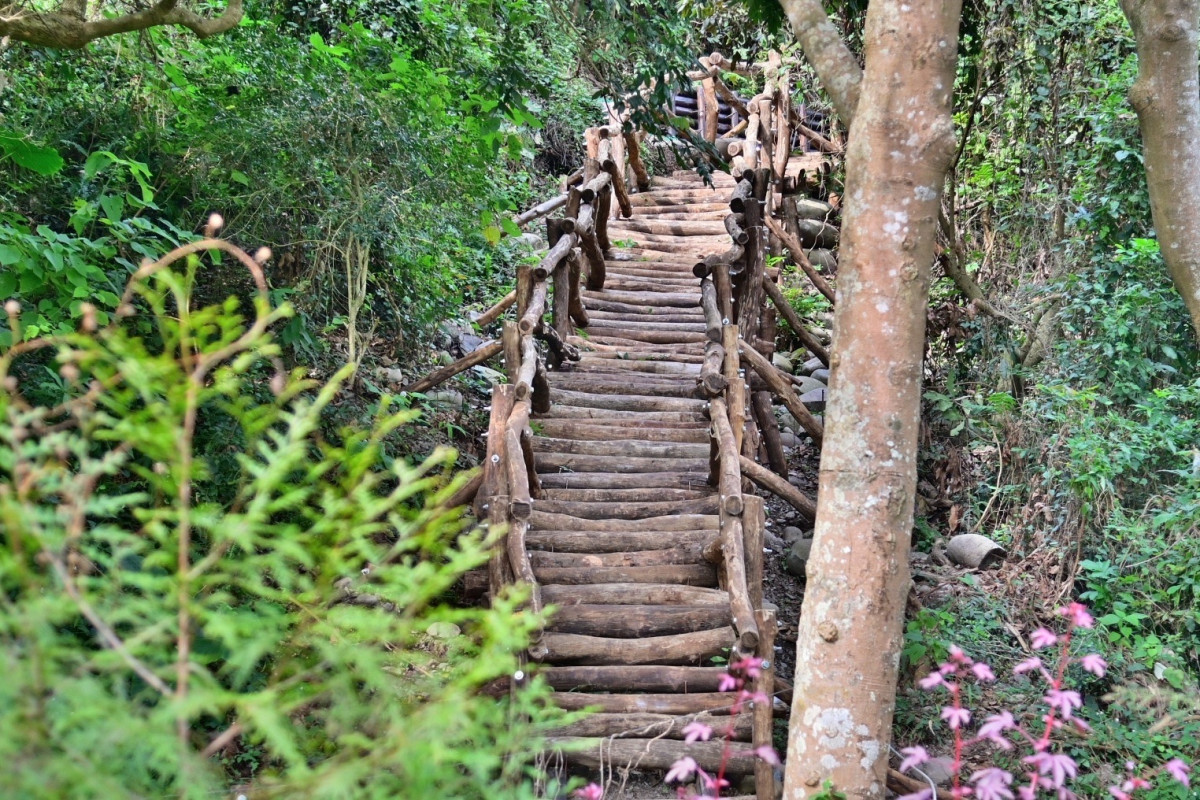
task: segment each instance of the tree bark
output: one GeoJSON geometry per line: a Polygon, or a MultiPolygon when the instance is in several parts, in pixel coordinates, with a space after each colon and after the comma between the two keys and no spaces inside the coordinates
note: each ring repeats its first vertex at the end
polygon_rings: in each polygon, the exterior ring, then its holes
{"type": "MultiPolygon", "coordinates": [[[[864,41],[866,72],[859,82],[845,64],[845,48],[826,31],[813,43],[814,32],[803,30],[805,17],[790,14],[801,41],[844,118],[853,117],[847,159],[846,201],[831,376],[814,543],[809,563],[807,588],[798,631],[797,664],[784,796],[796,800],[821,793],[824,779],[854,800],[884,798],[905,600],[909,582],[907,559],[913,517],[925,316],[942,188],[955,148],[951,106],[961,4],[958,0],[877,0],[869,6],[864,41]]],[[[821,10],[813,0],[784,0],[788,12],[821,10]]],[[[817,28],[829,25],[822,12],[817,28]]]]}
{"type": "Polygon", "coordinates": [[[1129,93],[1129,100],[1138,114],[1144,149],[1144,162],[1154,225],[1167,269],[1189,312],[1198,340],[1200,336],[1200,96],[1197,92],[1198,72],[1198,23],[1200,19],[1200,0],[1122,0],[1121,6],[1135,34],[1139,68],[1138,76],[1129,93]]]}
{"type": "Polygon", "coordinates": [[[839,117],[847,126],[854,115],[858,102],[863,75],[856,58],[843,42],[836,29],[827,16],[821,0],[780,0],[798,40],[807,58],[815,69],[822,84],[832,99],[839,117]]]}

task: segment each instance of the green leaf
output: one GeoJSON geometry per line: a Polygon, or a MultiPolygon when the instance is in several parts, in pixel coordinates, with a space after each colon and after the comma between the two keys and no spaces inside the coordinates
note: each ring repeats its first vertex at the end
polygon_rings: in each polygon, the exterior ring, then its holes
{"type": "Polygon", "coordinates": [[[35,145],[14,132],[0,130],[0,149],[6,157],[10,158],[18,165],[44,176],[56,174],[64,167],[64,160],[54,148],[35,145]]]}
{"type": "Polygon", "coordinates": [[[235,169],[236,170],[231,170],[230,176],[231,180],[244,186],[250,186],[250,178],[240,171],[235,169]]]}

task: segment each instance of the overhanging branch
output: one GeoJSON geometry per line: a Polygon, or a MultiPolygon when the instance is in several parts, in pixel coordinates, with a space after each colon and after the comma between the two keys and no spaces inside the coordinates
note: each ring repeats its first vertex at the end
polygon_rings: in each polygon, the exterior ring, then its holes
{"type": "Polygon", "coordinates": [[[144,10],[119,16],[90,20],[86,19],[83,12],[84,4],[78,0],[65,0],[55,12],[41,13],[9,5],[0,10],[0,38],[6,37],[29,44],[60,49],[78,49],[99,38],[166,25],[179,25],[191,31],[199,38],[205,38],[228,31],[240,23],[243,15],[243,0],[230,0],[222,13],[214,17],[201,16],[188,8],[179,6],[177,0],[163,0],[144,10]]]}

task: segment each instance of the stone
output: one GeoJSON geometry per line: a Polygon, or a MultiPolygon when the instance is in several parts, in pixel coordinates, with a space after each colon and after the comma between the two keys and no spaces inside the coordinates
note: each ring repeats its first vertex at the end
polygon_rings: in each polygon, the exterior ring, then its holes
{"type": "Polygon", "coordinates": [[[535,233],[527,232],[513,238],[514,244],[525,249],[532,251],[536,251],[546,249],[547,245],[543,237],[535,233]]]}
{"type": "Polygon", "coordinates": [[[448,622],[434,622],[426,629],[426,633],[433,638],[444,640],[452,639],[460,635],[461,629],[455,624],[448,622]]]}
{"type": "Polygon", "coordinates": [[[798,541],[812,534],[807,534],[800,528],[793,526],[784,527],[783,536],[784,541],[789,548],[798,541]]]}
{"type": "Polygon", "coordinates": [[[447,407],[456,411],[461,411],[463,407],[464,399],[462,394],[456,390],[450,389],[446,389],[428,393],[427,397],[431,404],[447,407]]]}
{"type": "Polygon", "coordinates": [[[830,373],[828,369],[823,368],[819,368],[810,373],[812,378],[828,384],[830,373]]]}
{"type": "MultiPolygon", "coordinates": [[[[947,785],[951,783],[954,774],[953,761],[950,757],[939,756],[932,758],[917,768],[937,785],[947,785]]],[[[914,770],[910,770],[914,777],[919,777],[914,770]]]]}
{"type": "Polygon", "coordinates": [[[826,389],[828,385],[819,380],[806,376],[799,376],[794,379],[793,383],[798,393],[803,394],[820,389],[826,389]]]}
{"type": "Polygon", "coordinates": [[[405,381],[404,376],[401,370],[394,368],[385,368],[379,372],[385,382],[396,385],[404,385],[405,381]]]}
{"type": "Polygon", "coordinates": [[[473,372],[486,379],[492,385],[507,383],[507,376],[500,372],[491,368],[481,365],[472,368],[473,372]]]}
{"type": "Polygon", "coordinates": [[[455,359],[449,352],[443,349],[439,351],[435,354],[435,362],[440,365],[445,366],[453,363],[455,359]]]}
{"type": "Polygon", "coordinates": [[[459,347],[460,351],[464,356],[476,350],[485,344],[483,339],[473,334],[462,334],[459,340],[459,347]]]}
{"type": "Polygon", "coordinates": [[[812,411],[824,411],[826,402],[827,389],[821,388],[805,393],[798,400],[812,411]]]}
{"type": "Polygon", "coordinates": [[[777,368],[786,373],[791,374],[793,370],[793,366],[791,360],[784,354],[777,352],[772,355],[772,364],[777,368]]]}
{"type": "Polygon", "coordinates": [[[785,541],[777,535],[769,531],[764,531],[764,546],[767,551],[782,553],[787,549],[787,545],[785,541]]]}
{"type": "Polygon", "coordinates": [[[794,434],[798,434],[803,431],[803,427],[799,423],[787,409],[781,407],[776,409],[780,430],[789,431],[794,434]]]}
{"type": "Polygon", "coordinates": [[[814,356],[803,363],[802,372],[807,375],[811,375],[816,370],[824,368],[824,365],[822,361],[814,356]]]}
{"type": "Polygon", "coordinates": [[[806,577],[806,566],[811,551],[812,539],[800,539],[795,542],[789,550],[785,560],[785,569],[794,576],[800,578],[806,577]]]}
{"type": "Polygon", "coordinates": [[[798,446],[801,444],[801,440],[791,430],[784,430],[779,433],[781,445],[786,448],[793,448],[798,446]]]}

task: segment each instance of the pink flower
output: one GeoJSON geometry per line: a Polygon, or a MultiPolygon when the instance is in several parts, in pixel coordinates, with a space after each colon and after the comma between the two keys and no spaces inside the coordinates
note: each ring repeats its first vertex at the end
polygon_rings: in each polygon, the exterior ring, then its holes
{"type": "Polygon", "coordinates": [[[931,673],[919,681],[919,685],[922,689],[931,690],[936,687],[945,683],[944,679],[941,673],[937,671],[931,673]]]}
{"type": "Polygon", "coordinates": [[[1037,628],[1031,635],[1031,644],[1034,649],[1042,649],[1054,645],[1058,640],[1057,635],[1045,628],[1037,628]]]}
{"type": "Polygon", "coordinates": [[[926,750],[920,746],[913,746],[901,749],[901,752],[906,756],[898,768],[902,772],[906,772],[910,769],[921,765],[929,761],[930,757],[926,750]]]}
{"type": "Polygon", "coordinates": [[[1046,703],[1060,712],[1064,718],[1071,718],[1073,709],[1081,707],[1082,701],[1078,692],[1071,690],[1062,690],[1050,689],[1043,698],[1046,703]]]}
{"type": "Polygon", "coordinates": [[[756,702],[769,703],[771,699],[761,692],[750,692],[743,690],[739,696],[739,702],[756,702]]]}
{"type": "Polygon", "coordinates": [[[1079,661],[1085,671],[1092,673],[1098,677],[1102,677],[1106,674],[1107,663],[1099,654],[1089,654],[1082,657],[1079,661]]]}
{"type": "Polygon", "coordinates": [[[699,740],[703,741],[707,741],[711,738],[713,731],[711,727],[698,721],[692,721],[682,729],[685,736],[685,741],[689,743],[699,740]]]}
{"type": "Polygon", "coordinates": [[[941,713],[941,717],[948,722],[950,729],[956,729],[969,723],[971,714],[969,710],[962,708],[944,707],[941,713]]]}
{"type": "Polygon", "coordinates": [[[986,739],[1005,749],[1011,748],[1012,744],[1002,735],[1005,731],[1016,728],[1015,720],[1010,712],[1004,710],[999,714],[989,716],[980,727],[978,733],[978,739],[986,739]]]}
{"type": "Polygon", "coordinates": [[[912,794],[900,796],[897,800],[932,800],[934,793],[932,789],[927,788],[912,794]]]}
{"type": "Polygon", "coordinates": [[[752,657],[735,660],[730,666],[730,672],[743,676],[749,679],[756,679],[761,673],[762,660],[752,657]]]}
{"type": "Polygon", "coordinates": [[[1023,785],[1018,788],[1018,793],[1017,793],[1019,800],[1036,800],[1036,791],[1031,787],[1027,785],[1023,785]]]}
{"type": "Polygon", "coordinates": [[[718,689],[721,692],[727,692],[737,688],[741,685],[740,681],[732,675],[728,673],[723,673],[720,678],[718,689]]]}
{"type": "Polygon", "coordinates": [[[753,754],[766,763],[773,766],[777,766],[781,764],[780,760],[777,753],[773,747],[769,745],[762,745],[752,750],[753,754]]]}
{"type": "Polygon", "coordinates": [[[964,665],[969,665],[972,663],[972,659],[968,656],[958,647],[952,644],[949,649],[949,655],[952,662],[964,665]]]}
{"type": "Polygon", "coordinates": [[[982,682],[991,682],[996,680],[995,676],[990,666],[982,662],[977,662],[971,666],[972,671],[977,679],[982,682]]]}
{"type": "Polygon", "coordinates": [[[1094,624],[1094,619],[1090,614],[1086,606],[1077,602],[1072,602],[1065,608],[1059,610],[1059,614],[1069,618],[1075,627],[1088,628],[1092,628],[1094,624]]]}
{"type": "Polygon", "coordinates": [[[1040,782],[1046,783],[1047,788],[1064,788],[1067,779],[1076,777],[1077,765],[1069,756],[1062,754],[1053,754],[1042,752],[1024,758],[1023,761],[1036,766],[1039,775],[1045,776],[1040,782]]]}
{"type": "Polygon", "coordinates": [[[597,784],[593,782],[577,790],[572,795],[580,800],[600,800],[603,796],[603,789],[597,784]]]}
{"type": "Polygon", "coordinates": [[[1013,778],[1009,772],[994,767],[982,770],[973,774],[970,779],[974,786],[976,796],[981,800],[1013,800],[1013,794],[1010,788],[1013,778]]]}
{"type": "Polygon", "coordinates": [[[1016,665],[1013,670],[1014,674],[1021,674],[1032,671],[1042,669],[1043,665],[1039,657],[1031,657],[1016,665]]]}
{"type": "Polygon", "coordinates": [[[1109,787],[1108,791],[1117,800],[1131,800],[1130,795],[1115,785],[1109,787]]]}
{"type": "Polygon", "coordinates": [[[719,790],[730,785],[728,781],[723,778],[715,777],[709,775],[702,770],[698,770],[698,774],[706,789],[719,790]]]}
{"type": "Polygon", "coordinates": [[[672,764],[670,769],[665,777],[665,782],[669,783],[674,782],[686,782],[699,770],[699,766],[693,758],[685,756],[672,764]]]}
{"type": "Polygon", "coordinates": [[[1165,770],[1178,782],[1186,787],[1190,787],[1189,778],[1190,766],[1177,757],[1167,762],[1164,766],[1165,770]]]}

